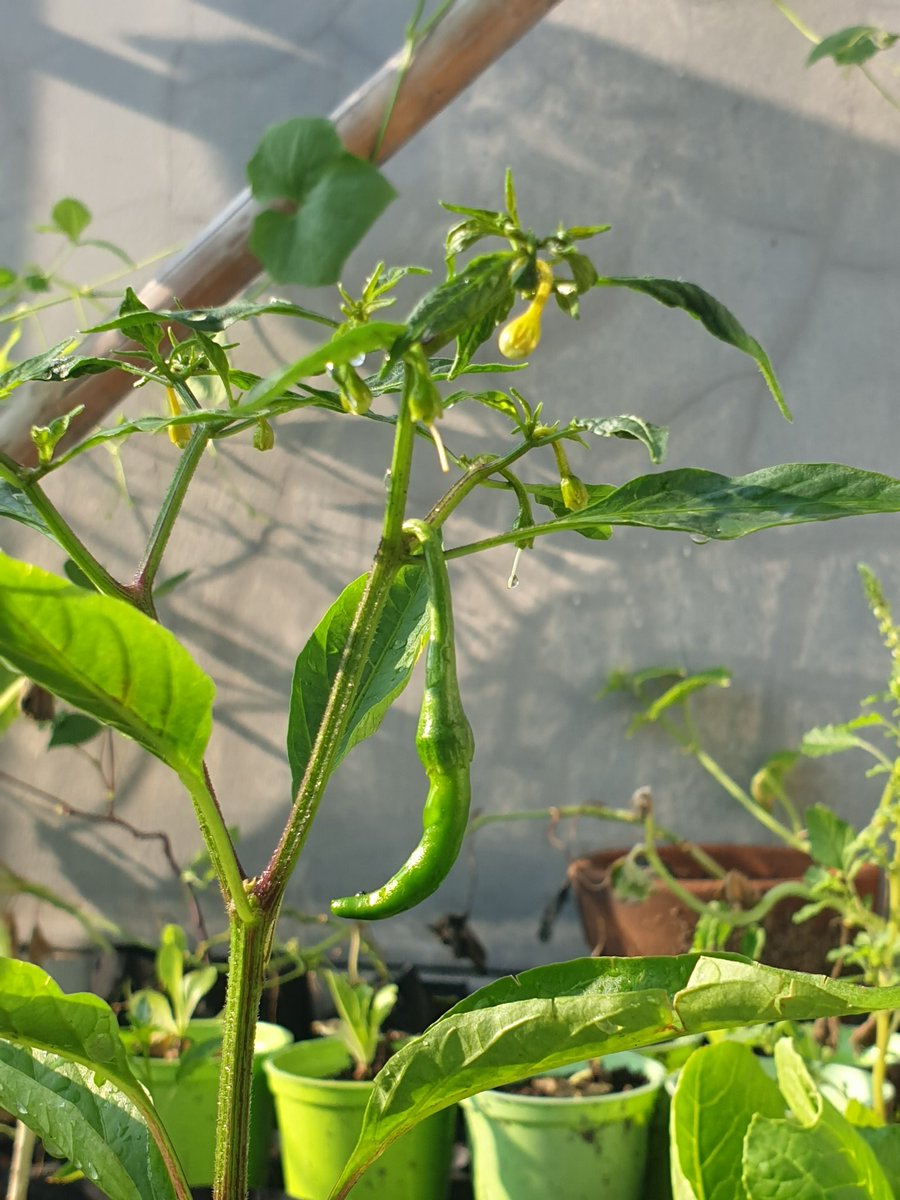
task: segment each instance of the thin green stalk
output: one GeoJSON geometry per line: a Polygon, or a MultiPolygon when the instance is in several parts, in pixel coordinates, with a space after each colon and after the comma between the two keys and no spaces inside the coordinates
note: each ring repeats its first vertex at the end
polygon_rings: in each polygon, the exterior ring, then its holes
{"type": "Polygon", "coordinates": [[[22,492],[38,512],[60,546],[96,588],[103,594],[121,599],[130,599],[129,589],[114,578],[98,561],[75,533],[37,483],[31,480],[29,472],[0,450],[0,477],[22,492]]]}
{"type": "Polygon", "coordinates": [[[192,775],[183,777],[182,782],[190,794],[199,826],[227,907],[244,922],[251,922],[257,919],[256,907],[248,896],[245,885],[245,876],[242,870],[229,832],[211,784],[209,774],[204,764],[203,776],[192,775]]]}
{"type": "Polygon", "coordinates": [[[256,1022],[277,916],[277,908],[264,916],[256,909],[250,922],[236,914],[231,917],[229,967],[221,1056],[228,1069],[220,1072],[213,1194],[216,1200],[244,1200],[248,1189],[247,1164],[252,1075],[256,1028],[256,1022]]]}
{"type": "Polygon", "coordinates": [[[145,604],[152,605],[152,589],[176,520],[181,511],[187,491],[209,440],[209,434],[203,426],[198,426],[193,432],[189,443],[180,453],[179,461],[148,539],[144,555],[134,579],[134,588],[145,604]]]}
{"type": "Polygon", "coordinates": [[[785,843],[800,851],[807,852],[808,846],[804,838],[790,830],[765,809],[754,801],[752,797],[731,778],[708,753],[697,746],[689,750],[696,760],[719,785],[761,824],[785,843]]]}

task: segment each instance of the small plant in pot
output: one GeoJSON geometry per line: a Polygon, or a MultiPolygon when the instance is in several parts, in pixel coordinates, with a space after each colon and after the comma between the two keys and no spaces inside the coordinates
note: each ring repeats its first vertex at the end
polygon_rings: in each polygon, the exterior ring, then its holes
{"type": "Polygon", "coordinates": [[[475,1200],[543,1200],[550,1179],[568,1200],[592,1200],[601,1195],[607,1200],[643,1200],[650,1126],[666,1071],[661,1064],[645,1056],[625,1051],[476,1095],[462,1101],[470,1143],[475,1200]]]}
{"type": "MultiPolygon", "coordinates": [[[[264,1067],[276,1104],[286,1193],[307,1200],[322,1200],[330,1194],[357,1142],[376,1073],[403,1039],[402,1035],[384,1034],[383,1028],[397,1001],[398,989],[393,982],[374,987],[360,978],[325,970],[324,977],[338,1015],[334,1019],[315,1023],[321,1037],[299,1042],[271,1056],[264,1067]]],[[[389,1196],[393,1200],[442,1200],[448,1189],[455,1120],[452,1106],[429,1118],[392,1145],[353,1189],[354,1200],[377,1200],[389,1196]]]]}
{"type": "MultiPolygon", "coordinates": [[[[215,965],[203,964],[188,970],[184,969],[189,958],[186,935],[178,925],[164,927],[154,963],[161,991],[145,987],[129,995],[126,1002],[127,1027],[121,1033],[131,1056],[132,1072],[149,1090],[158,1114],[170,1136],[192,1187],[209,1187],[213,1179],[217,1092],[219,1084],[222,1023],[220,1018],[194,1018],[195,1011],[214,986],[220,973],[215,965]]],[[[266,1056],[290,1042],[290,1032],[277,1025],[261,1021],[257,1026],[253,1067],[251,1120],[248,1149],[248,1173],[253,1187],[265,1185],[275,1116],[262,1071],[266,1056]]]]}

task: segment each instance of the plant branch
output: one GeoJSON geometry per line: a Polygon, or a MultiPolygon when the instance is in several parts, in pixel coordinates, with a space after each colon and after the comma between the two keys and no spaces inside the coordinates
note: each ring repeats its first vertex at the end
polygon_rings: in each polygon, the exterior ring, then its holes
{"type": "Polygon", "coordinates": [[[120,599],[130,599],[127,587],[116,580],[90,552],[46,495],[38,483],[31,478],[31,473],[0,450],[0,478],[23,493],[40,515],[57,542],[100,593],[120,599]]]}

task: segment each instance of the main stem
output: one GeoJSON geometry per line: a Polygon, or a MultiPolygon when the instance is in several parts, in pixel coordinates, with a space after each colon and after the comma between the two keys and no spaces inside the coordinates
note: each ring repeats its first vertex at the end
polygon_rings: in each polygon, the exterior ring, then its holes
{"type": "Polygon", "coordinates": [[[355,615],[316,739],[282,836],[268,866],[244,898],[254,910],[250,921],[236,904],[230,916],[230,951],[219,1097],[213,1200],[244,1200],[247,1188],[246,1159],[255,1028],[265,971],[285,888],[307,837],[338,753],[355,696],[390,589],[407,551],[403,527],[415,431],[403,396],[399,410],[381,541],[355,615]]]}

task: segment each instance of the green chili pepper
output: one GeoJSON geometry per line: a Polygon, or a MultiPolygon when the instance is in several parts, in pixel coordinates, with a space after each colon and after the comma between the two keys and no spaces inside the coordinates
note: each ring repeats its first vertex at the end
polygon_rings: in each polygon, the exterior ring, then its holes
{"type": "Polygon", "coordinates": [[[358,415],[363,415],[369,411],[372,403],[372,393],[368,386],[361,378],[353,366],[348,363],[334,364],[331,373],[339,388],[340,401],[344,411],[358,415]]]}
{"type": "Polygon", "coordinates": [[[331,911],[341,917],[366,920],[389,917],[410,909],[432,894],[446,877],[459,854],[467,826],[470,798],[470,765],[474,751],[474,739],[460,699],[456,668],[454,635],[449,578],[438,534],[425,521],[408,521],[403,528],[422,544],[429,584],[428,622],[429,634],[425,670],[425,686],[415,744],[430,784],[423,814],[423,838],[396,874],[377,890],[331,901],[331,911]]]}

